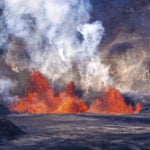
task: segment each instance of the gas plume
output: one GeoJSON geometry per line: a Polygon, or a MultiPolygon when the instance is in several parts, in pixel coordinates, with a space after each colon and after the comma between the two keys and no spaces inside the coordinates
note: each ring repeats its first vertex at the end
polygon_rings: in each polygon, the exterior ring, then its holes
{"type": "Polygon", "coordinates": [[[1,102],[2,100],[6,102],[10,102],[15,100],[16,99],[18,98],[16,97],[12,97],[11,93],[13,89],[17,86],[17,81],[10,80],[10,79],[5,77],[1,77],[0,82],[0,98],[1,102]]]}
{"type": "Polygon", "coordinates": [[[5,5],[3,14],[7,28],[6,30],[7,46],[6,63],[11,66],[13,71],[17,71],[18,72],[25,69],[30,70],[34,69],[42,73],[48,78],[52,85],[56,84],[61,86],[61,84],[67,85],[70,81],[74,81],[78,86],[88,92],[89,88],[93,89],[94,91],[98,91],[104,86],[111,84],[111,80],[108,71],[109,67],[101,63],[100,54],[98,48],[105,31],[101,21],[91,22],[90,13],[92,7],[89,0],[29,0],[25,1],[23,0],[5,0],[3,5],[5,5]]]}

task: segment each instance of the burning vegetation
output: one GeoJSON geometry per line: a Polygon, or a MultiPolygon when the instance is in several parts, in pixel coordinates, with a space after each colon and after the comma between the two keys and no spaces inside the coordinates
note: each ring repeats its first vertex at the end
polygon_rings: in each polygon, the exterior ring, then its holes
{"type": "Polygon", "coordinates": [[[74,92],[74,88],[75,86],[73,82],[69,83],[66,89],[62,92],[60,92],[57,96],[55,93],[54,89],[50,86],[48,82],[41,73],[34,71],[33,71],[30,78],[27,92],[26,97],[20,98],[15,102],[10,105],[10,110],[16,112],[24,113],[43,114],[76,114],[85,112],[103,114],[131,114],[138,113],[142,110],[142,106],[139,102],[134,108],[132,105],[127,105],[123,97],[119,91],[112,87],[109,87],[107,91],[105,91],[99,99],[93,100],[91,104],[89,105],[83,100],[78,97],[74,92]]]}

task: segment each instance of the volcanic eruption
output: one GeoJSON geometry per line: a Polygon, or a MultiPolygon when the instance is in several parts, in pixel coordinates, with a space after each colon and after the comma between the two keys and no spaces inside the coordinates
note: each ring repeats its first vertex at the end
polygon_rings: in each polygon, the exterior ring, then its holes
{"type": "Polygon", "coordinates": [[[94,100],[90,106],[87,105],[85,101],[79,98],[74,92],[74,83],[72,82],[69,83],[65,91],[61,92],[57,95],[55,95],[55,91],[53,90],[51,86],[49,86],[48,81],[38,72],[33,71],[31,75],[31,79],[29,81],[29,90],[27,93],[26,97],[22,98],[21,98],[10,106],[10,110],[18,112],[30,113],[41,114],[62,114],[66,113],[73,114],[86,112],[104,114],[131,114],[140,112],[142,109],[142,105],[138,103],[134,109],[131,105],[127,105],[124,100],[119,91],[111,87],[108,88],[108,91],[104,92],[102,96],[102,99],[94,100]]]}
{"type": "Polygon", "coordinates": [[[150,129],[150,57],[149,53],[150,41],[150,19],[149,15],[150,7],[150,0],[47,0],[0,0],[0,150],[23,150],[27,149],[46,150],[136,150],[141,149],[145,150],[149,149],[150,129]]]}
{"type": "MultiPolygon", "coordinates": [[[[64,0],[39,0],[35,2],[35,0],[27,2],[23,0],[6,0],[4,3],[3,17],[7,26],[7,31],[0,44],[7,45],[6,47],[7,51],[4,58],[6,64],[11,67],[12,72],[19,73],[25,70],[30,74],[30,79],[23,85],[27,87],[24,96],[15,95],[14,102],[12,99],[10,105],[10,110],[17,112],[53,114],[72,113],[79,113],[86,112],[91,113],[114,114],[128,114],[137,113],[142,110],[142,105],[138,103],[135,107],[130,104],[127,104],[119,91],[115,89],[115,81],[111,78],[109,70],[110,70],[110,66],[103,63],[101,59],[100,43],[105,33],[105,29],[102,22],[99,20],[94,20],[91,17],[92,6],[89,0],[74,0],[70,1],[64,0]],[[74,92],[75,85],[84,91],[85,95],[92,95],[91,91],[99,93],[103,91],[99,98],[93,98],[87,102],[86,98],[80,96],[74,92]],[[63,91],[56,92],[54,87],[58,87],[61,89],[67,88],[63,91]]],[[[24,74],[21,80],[22,81],[25,75],[24,74]]],[[[17,86],[17,82],[13,85],[17,86]]]]}

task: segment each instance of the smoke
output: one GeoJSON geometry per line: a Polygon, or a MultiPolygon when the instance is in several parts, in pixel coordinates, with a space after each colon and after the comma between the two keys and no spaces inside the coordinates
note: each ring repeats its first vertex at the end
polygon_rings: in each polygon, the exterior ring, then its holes
{"type": "Polygon", "coordinates": [[[104,86],[110,85],[108,70],[109,68],[101,63],[100,55],[98,51],[98,47],[104,34],[104,27],[100,21],[91,22],[90,13],[92,6],[88,0],[25,0],[4,0],[4,7],[3,18],[5,21],[6,26],[4,27],[5,31],[5,39],[7,46],[6,63],[11,66],[12,70],[18,72],[25,69],[31,70],[34,69],[39,71],[45,75],[53,85],[57,83],[58,85],[65,84],[73,80],[78,86],[87,91],[91,88],[98,91],[104,86]]]}
{"type": "Polygon", "coordinates": [[[0,80],[0,97],[1,101],[9,102],[8,101],[10,102],[16,100],[16,97],[12,97],[12,94],[11,93],[16,86],[17,86],[17,82],[16,81],[12,81],[11,79],[5,77],[1,77],[0,80]]]}

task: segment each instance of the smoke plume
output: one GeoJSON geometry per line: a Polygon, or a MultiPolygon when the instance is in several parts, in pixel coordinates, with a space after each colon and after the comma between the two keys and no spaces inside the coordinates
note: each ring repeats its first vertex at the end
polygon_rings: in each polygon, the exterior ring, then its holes
{"type": "Polygon", "coordinates": [[[18,72],[26,69],[31,71],[32,69],[39,71],[46,76],[53,85],[55,84],[59,85],[68,83],[73,80],[78,86],[87,91],[90,89],[94,89],[96,91],[100,90],[103,86],[107,86],[110,81],[108,70],[109,68],[101,63],[100,54],[98,48],[105,31],[101,21],[91,22],[90,13],[92,7],[89,0],[19,0],[4,0],[4,8],[3,17],[5,25],[4,27],[5,37],[3,37],[3,41],[6,41],[7,48],[6,59],[6,63],[11,66],[12,70],[18,72]]]}

